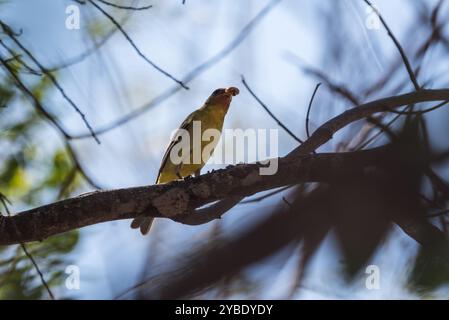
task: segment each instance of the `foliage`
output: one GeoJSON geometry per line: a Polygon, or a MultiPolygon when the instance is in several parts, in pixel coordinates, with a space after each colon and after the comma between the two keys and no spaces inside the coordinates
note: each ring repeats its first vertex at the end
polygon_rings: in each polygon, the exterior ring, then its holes
{"type": "MultiPolygon", "coordinates": [[[[42,148],[42,138],[48,129],[46,122],[20,93],[9,81],[4,79],[0,86],[0,99],[2,107],[0,111],[0,145],[2,149],[0,167],[0,191],[10,202],[14,208],[38,206],[46,201],[69,196],[82,185],[79,173],[75,171],[73,163],[64,147],[57,147],[47,151],[42,148]]],[[[29,258],[24,254],[21,245],[0,249],[0,299],[36,299],[48,297],[45,288],[29,258]]],[[[61,284],[65,267],[68,263],[66,256],[74,249],[79,239],[79,231],[73,231],[47,239],[41,242],[26,244],[27,248],[43,273],[46,281],[50,287],[56,287],[61,284]]],[[[41,101],[45,100],[51,92],[52,87],[47,76],[37,77],[33,76],[31,90],[36,98],[41,101]]],[[[19,62],[13,62],[16,73],[21,74],[25,71],[19,62]]],[[[6,215],[8,211],[1,209],[2,214],[6,215]]]]}

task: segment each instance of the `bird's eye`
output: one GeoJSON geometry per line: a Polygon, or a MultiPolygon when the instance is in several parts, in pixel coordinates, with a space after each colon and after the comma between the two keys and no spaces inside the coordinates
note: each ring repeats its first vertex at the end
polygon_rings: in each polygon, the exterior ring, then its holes
{"type": "Polygon", "coordinates": [[[215,90],[212,94],[214,96],[219,95],[225,93],[225,89],[219,89],[215,90]]]}

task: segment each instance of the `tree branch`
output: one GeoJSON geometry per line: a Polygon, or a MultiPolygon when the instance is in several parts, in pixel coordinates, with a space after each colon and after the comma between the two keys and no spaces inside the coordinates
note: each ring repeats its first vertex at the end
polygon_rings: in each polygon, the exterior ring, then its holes
{"type": "MultiPolygon", "coordinates": [[[[157,185],[91,193],[26,211],[12,217],[4,217],[0,221],[0,245],[40,240],[49,236],[97,223],[121,219],[133,218],[139,215],[168,218],[187,224],[198,224],[198,217],[188,218],[196,213],[195,209],[221,199],[244,197],[263,191],[303,182],[331,182],[349,175],[360,174],[366,166],[379,166],[381,158],[385,156],[386,148],[382,148],[346,153],[328,153],[309,155],[314,150],[332,138],[333,133],[351,123],[377,112],[389,111],[394,108],[410,104],[429,101],[449,100],[449,88],[439,90],[423,90],[373,101],[348,110],[325,123],[314,132],[311,137],[283,158],[271,159],[270,164],[278,160],[278,172],[274,175],[260,175],[259,171],[264,165],[256,163],[233,166],[197,177],[162,185],[157,185]]],[[[199,222],[204,223],[220,217],[224,212],[214,215],[208,210],[208,216],[199,222]]]]}
{"type": "Polygon", "coordinates": [[[196,177],[161,185],[146,186],[114,190],[93,192],[19,213],[13,217],[0,217],[0,245],[9,245],[21,242],[39,241],[53,235],[89,225],[108,221],[133,218],[140,215],[167,218],[187,224],[197,225],[218,218],[206,210],[207,216],[201,216],[202,209],[194,213],[195,209],[215,201],[230,197],[236,199],[254,194],[266,190],[302,182],[330,182],[348,175],[362,174],[364,168],[377,165],[387,155],[388,147],[374,149],[347,153],[328,153],[272,159],[272,161],[278,160],[278,172],[274,175],[259,175],[259,169],[265,165],[255,163],[232,166],[196,177]]]}
{"type": "Polygon", "coordinates": [[[259,104],[268,114],[281,128],[295,140],[299,143],[303,143],[303,140],[302,140],[298,137],[280,121],[272,112],[268,107],[254,92],[249,86],[246,81],[243,75],[241,77],[241,81],[242,83],[251,95],[259,104]]]}
{"type": "Polygon", "coordinates": [[[363,104],[348,110],[333,118],[322,125],[302,144],[292,151],[290,154],[307,154],[313,151],[331,139],[334,133],[351,123],[362,119],[379,112],[387,112],[399,107],[423,102],[436,101],[442,101],[449,100],[449,89],[440,89],[438,90],[422,90],[401,95],[384,98],[363,104]]]}
{"type": "Polygon", "coordinates": [[[382,23],[386,30],[389,36],[398,50],[405,66],[409,75],[410,79],[413,84],[415,88],[415,90],[419,91],[421,89],[416,78],[416,76],[413,70],[405,52],[397,39],[387,24],[383,17],[380,13],[378,9],[374,6],[372,4],[369,0],[363,0],[366,4],[372,8],[379,18],[381,23],[382,23]]]}

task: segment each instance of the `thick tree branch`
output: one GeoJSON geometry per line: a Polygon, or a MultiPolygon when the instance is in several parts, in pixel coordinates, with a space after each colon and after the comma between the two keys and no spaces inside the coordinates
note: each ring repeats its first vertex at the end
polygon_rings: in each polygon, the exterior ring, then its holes
{"type": "Polygon", "coordinates": [[[316,130],[311,137],[285,157],[277,159],[279,169],[275,175],[260,175],[259,170],[264,165],[257,163],[233,166],[194,178],[168,184],[90,193],[79,197],[62,201],[20,213],[12,217],[3,217],[0,223],[0,245],[40,240],[49,236],[97,223],[114,220],[132,218],[143,214],[156,217],[164,217],[187,224],[195,224],[204,223],[220,217],[222,213],[214,215],[212,210],[195,212],[196,209],[212,202],[230,197],[236,199],[274,188],[305,182],[328,182],[362,172],[365,167],[379,166],[380,158],[385,156],[385,148],[347,153],[335,153],[308,155],[331,138],[333,133],[353,122],[378,112],[383,112],[402,106],[420,102],[449,100],[449,88],[439,90],[424,90],[373,101],[351,109],[328,121],[316,130]],[[192,216],[202,212],[206,213],[203,217],[192,216]]]}
{"type": "Polygon", "coordinates": [[[346,153],[328,153],[272,159],[272,161],[278,160],[278,172],[274,175],[259,175],[259,169],[264,166],[258,163],[230,166],[224,169],[205,174],[196,178],[189,178],[183,181],[177,181],[167,184],[94,192],[25,211],[11,217],[0,217],[0,245],[8,245],[17,243],[43,240],[47,237],[74,229],[98,223],[115,220],[132,218],[143,214],[156,217],[164,217],[184,223],[194,225],[207,222],[220,217],[212,216],[211,212],[203,211],[193,212],[197,208],[218,200],[230,197],[236,199],[254,194],[266,190],[302,182],[330,182],[350,175],[363,174],[363,169],[377,165],[387,156],[388,146],[375,149],[346,153]],[[195,217],[203,212],[207,215],[195,217]]]}

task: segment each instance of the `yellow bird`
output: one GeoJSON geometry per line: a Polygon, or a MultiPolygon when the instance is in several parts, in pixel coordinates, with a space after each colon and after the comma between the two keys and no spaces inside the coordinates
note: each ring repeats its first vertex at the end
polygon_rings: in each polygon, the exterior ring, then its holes
{"type": "MultiPolygon", "coordinates": [[[[207,129],[214,129],[221,133],[225,116],[227,112],[233,97],[239,94],[238,88],[230,87],[225,89],[221,88],[214,91],[206,101],[203,106],[189,115],[179,127],[189,134],[189,151],[188,160],[183,163],[185,157],[181,156],[182,159],[180,163],[173,163],[171,153],[175,147],[180,148],[181,139],[179,134],[175,134],[174,138],[171,140],[162,160],[157,179],[156,184],[166,183],[192,175],[198,176],[200,171],[207,161],[212,153],[218,141],[208,142],[201,139],[202,135],[207,129]],[[194,126],[199,124],[201,125],[201,132],[200,141],[194,141],[194,126]],[[200,157],[199,161],[195,161],[195,156],[192,157],[196,146],[200,146],[201,149],[199,153],[200,157]],[[205,146],[212,144],[210,154],[202,155],[205,146]]],[[[140,228],[142,234],[147,234],[151,227],[154,218],[141,216],[134,219],[131,224],[131,228],[140,228]]]]}

